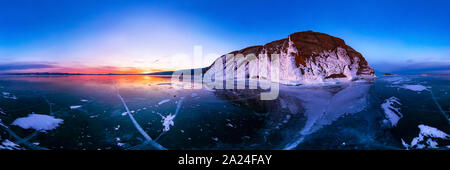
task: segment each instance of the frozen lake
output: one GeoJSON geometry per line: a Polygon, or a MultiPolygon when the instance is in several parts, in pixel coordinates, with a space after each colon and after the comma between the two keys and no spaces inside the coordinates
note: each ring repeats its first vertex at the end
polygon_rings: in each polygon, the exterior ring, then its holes
{"type": "Polygon", "coordinates": [[[373,82],[357,82],[323,86],[281,86],[278,99],[270,101],[260,101],[257,90],[231,90],[181,89],[173,88],[170,83],[171,79],[163,76],[125,76],[81,75],[79,76],[0,76],[0,149],[51,149],[94,150],[151,149],[163,148],[171,150],[176,149],[300,149],[450,149],[450,129],[448,117],[450,113],[450,76],[380,76],[373,82]],[[128,113],[118,94],[119,93],[129,109],[128,113]],[[137,125],[143,129],[138,130],[137,125]]]}

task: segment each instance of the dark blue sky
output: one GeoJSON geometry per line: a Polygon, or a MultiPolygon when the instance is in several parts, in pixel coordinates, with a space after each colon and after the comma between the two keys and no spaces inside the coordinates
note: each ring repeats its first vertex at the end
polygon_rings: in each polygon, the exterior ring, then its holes
{"type": "MultiPolygon", "coordinates": [[[[176,53],[192,53],[193,45],[201,45],[207,54],[211,52],[221,54],[249,46],[263,44],[286,37],[293,32],[311,30],[325,33],[342,38],[350,45],[362,53],[376,70],[393,71],[397,68],[407,69],[409,65],[416,66],[426,62],[427,67],[445,68],[450,65],[450,7],[450,1],[426,0],[419,1],[415,0],[356,0],[260,1],[231,0],[227,1],[160,1],[68,0],[41,0],[37,1],[27,0],[0,0],[0,63],[5,64],[13,63],[22,65],[51,64],[73,68],[94,67],[128,67],[160,69],[180,68],[180,66],[172,65],[168,61],[154,65],[154,61],[176,53]]],[[[207,58],[204,64],[211,62],[214,58],[207,58]]]]}

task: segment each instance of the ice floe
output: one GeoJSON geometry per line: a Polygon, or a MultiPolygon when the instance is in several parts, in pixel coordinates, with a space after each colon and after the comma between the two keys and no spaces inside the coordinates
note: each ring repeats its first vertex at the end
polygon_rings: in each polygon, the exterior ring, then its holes
{"type": "Polygon", "coordinates": [[[52,130],[56,128],[61,124],[63,123],[63,119],[58,119],[52,116],[39,114],[31,113],[33,114],[30,114],[26,117],[16,119],[11,125],[19,126],[20,127],[26,129],[34,129],[38,131],[43,131],[52,130]]]}
{"type": "Polygon", "coordinates": [[[398,98],[394,97],[392,97],[390,98],[385,100],[385,101],[382,105],[381,103],[381,107],[384,111],[386,118],[390,121],[391,125],[392,126],[396,126],[398,122],[403,116],[401,112],[399,110],[401,109],[397,106],[396,108],[396,105],[401,105],[398,98]]]}
{"type": "Polygon", "coordinates": [[[442,131],[436,128],[421,124],[422,125],[418,125],[419,130],[420,128],[419,136],[414,138],[411,142],[411,144],[408,144],[402,139],[401,138],[403,146],[407,149],[411,149],[438,148],[438,144],[436,140],[440,139],[445,140],[450,140],[450,135],[449,135],[442,131]],[[425,138],[427,138],[426,142],[425,138]]]}

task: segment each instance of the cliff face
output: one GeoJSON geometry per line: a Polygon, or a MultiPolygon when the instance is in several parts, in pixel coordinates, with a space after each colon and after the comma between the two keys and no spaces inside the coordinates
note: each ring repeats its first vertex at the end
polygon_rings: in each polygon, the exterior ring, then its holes
{"type": "MultiPolygon", "coordinates": [[[[374,72],[362,55],[346,44],[342,39],[322,33],[308,31],[303,32],[299,32],[289,35],[288,38],[271,42],[263,46],[254,46],[229,53],[232,54],[241,54],[246,57],[249,54],[254,54],[260,59],[259,66],[265,66],[270,69],[270,58],[271,54],[279,54],[280,65],[279,70],[279,82],[287,84],[297,83],[306,84],[331,82],[344,81],[348,81],[360,79],[369,79],[375,77],[374,72]],[[267,57],[261,61],[260,54],[265,54],[267,57]],[[269,62],[260,62],[266,60],[269,62]]],[[[258,68],[249,68],[253,61],[248,62],[244,60],[236,58],[236,66],[235,70],[245,70],[245,78],[261,78],[270,79],[270,76],[266,77],[260,77],[261,73],[257,75],[258,68]]],[[[225,60],[225,54],[215,61],[224,60],[224,69],[232,67],[232,63],[225,60]]],[[[211,68],[216,62],[205,70],[205,74],[214,74],[211,68]]],[[[244,78],[238,76],[237,78],[244,78]]]]}

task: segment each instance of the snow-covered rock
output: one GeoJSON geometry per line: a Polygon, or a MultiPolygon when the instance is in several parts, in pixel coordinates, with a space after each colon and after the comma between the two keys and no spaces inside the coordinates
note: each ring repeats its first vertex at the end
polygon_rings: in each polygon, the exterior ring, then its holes
{"type": "Polygon", "coordinates": [[[231,59],[224,55],[219,58],[210,66],[205,69],[205,78],[214,75],[215,69],[212,69],[216,63],[223,63],[223,70],[232,68],[235,61],[236,63],[234,70],[241,71],[245,70],[245,74],[241,74],[237,73],[234,77],[236,79],[270,79],[270,72],[270,62],[272,54],[279,54],[280,67],[279,68],[279,80],[271,80],[286,84],[306,84],[331,83],[361,79],[371,79],[375,77],[374,72],[362,55],[349,46],[345,44],[344,40],[326,34],[309,31],[293,33],[287,38],[272,42],[262,46],[254,46],[229,53],[236,55],[241,54],[246,57],[235,57],[231,59]],[[254,54],[260,61],[247,58],[249,54],[254,54]],[[269,71],[263,71],[257,68],[259,62],[259,68],[267,67],[269,71]]]}

